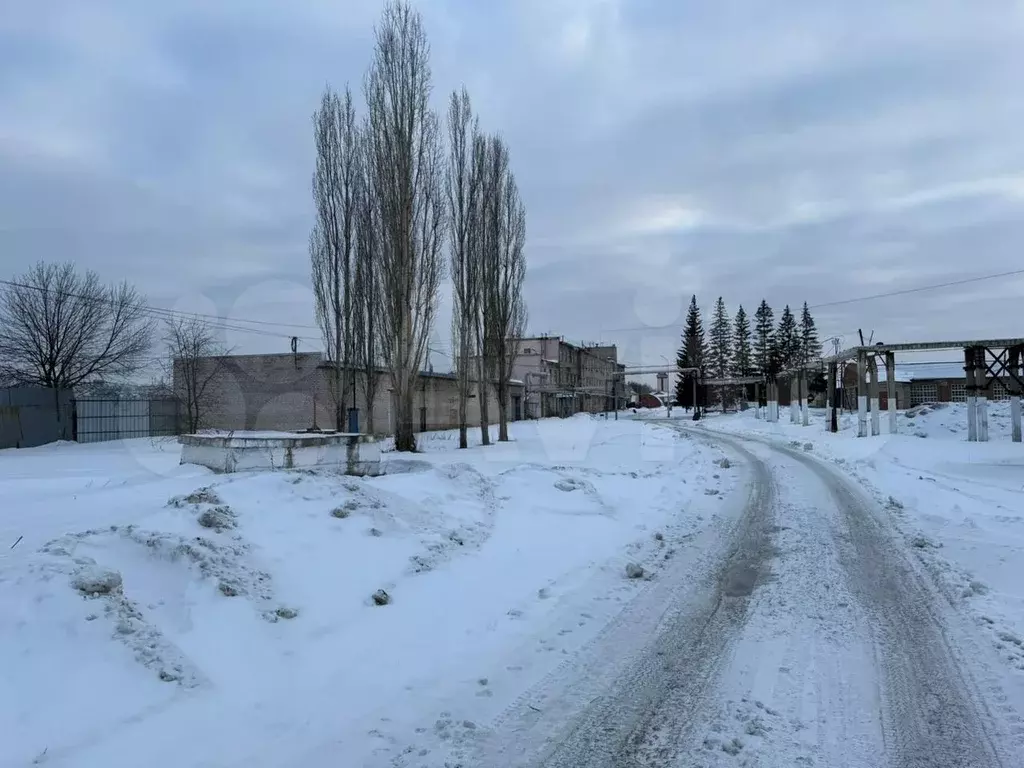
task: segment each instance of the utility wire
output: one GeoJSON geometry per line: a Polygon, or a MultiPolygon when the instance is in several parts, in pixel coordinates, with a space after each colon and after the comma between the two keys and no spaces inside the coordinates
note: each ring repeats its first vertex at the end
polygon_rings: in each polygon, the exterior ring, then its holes
{"type": "MultiPolygon", "coordinates": [[[[1024,275],[1024,268],[1004,272],[983,275],[951,281],[857,297],[822,303],[808,306],[808,309],[819,309],[885,298],[936,290],[996,279],[1024,275]]],[[[628,332],[651,331],[669,328],[676,328],[677,324],[673,323],[661,326],[641,326],[605,329],[604,333],[623,333],[628,332]]]]}
{"type": "MultiPolygon", "coordinates": [[[[187,319],[202,319],[213,327],[275,338],[290,339],[294,337],[306,341],[319,343],[322,339],[246,327],[237,323],[254,323],[277,326],[307,328],[311,326],[241,318],[224,318],[202,313],[193,313],[156,307],[145,304],[140,304],[142,311],[153,319],[164,320],[187,319]]],[[[0,285],[37,291],[41,293],[54,292],[61,295],[88,301],[97,301],[107,304],[113,305],[112,300],[105,297],[99,298],[56,289],[51,289],[9,280],[0,279],[0,285]]]]}
{"type": "Polygon", "coordinates": [[[1006,277],[1024,275],[1024,268],[1005,272],[979,276],[941,283],[893,291],[812,305],[807,308],[816,309],[838,306],[852,303],[905,295],[957,286],[1006,277]]]}

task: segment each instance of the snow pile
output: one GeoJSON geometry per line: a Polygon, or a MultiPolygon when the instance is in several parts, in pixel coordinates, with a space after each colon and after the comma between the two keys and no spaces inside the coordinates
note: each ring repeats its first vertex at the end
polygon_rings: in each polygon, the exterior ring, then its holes
{"type": "Polygon", "coordinates": [[[0,697],[0,731],[6,735],[2,765],[25,765],[44,754],[47,766],[316,765],[334,764],[403,766],[406,753],[425,766],[476,728],[470,717],[496,717],[525,687],[551,673],[564,658],[589,642],[671,559],[685,556],[688,540],[715,521],[721,499],[703,496],[705,487],[726,492],[739,482],[739,473],[720,470],[721,453],[674,431],[635,421],[588,417],[513,424],[511,443],[456,452],[457,432],[420,440],[424,452],[413,457],[387,454],[381,477],[359,479],[308,471],[213,476],[205,469],[177,466],[176,446],[149,440],[0,452],[0,488],[8,502],[0,520],[0,535],[20,544],[0,557],[0,649],[4,656],[0,686],[16,695],[0,697]],[[625,579],[627,566],[647,578],[625,579]]]}

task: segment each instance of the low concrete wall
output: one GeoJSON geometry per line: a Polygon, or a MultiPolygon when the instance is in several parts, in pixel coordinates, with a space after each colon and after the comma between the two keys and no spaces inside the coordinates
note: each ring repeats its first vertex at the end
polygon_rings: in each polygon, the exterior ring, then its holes
{"type": "Polygon", "coordinates": [[[227,473],[244,471],[316,468],[343,470],[346,474],[375,476],[381,472],[379,443],[364,435],[343,433],[311,434],[255,432],[251,433],[234,433],[225,435],[183,435],[178,439],[182,447],[180,463],[205,466],[217,472],[227,473]]]}

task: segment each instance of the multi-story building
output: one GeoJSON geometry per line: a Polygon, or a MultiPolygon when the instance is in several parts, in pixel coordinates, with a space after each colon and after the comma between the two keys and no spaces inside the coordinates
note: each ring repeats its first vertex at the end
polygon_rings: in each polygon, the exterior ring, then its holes
{"type": "Polygon", "coordinates": [[[607,410],[622,407],[624,395],[623,366],[617,362],[617,348],[613,345],[581,345],[573,344],[558,336],[537,336],[518,340],[518,353],[513,368],[513,378],[524,383],[527,418],[567,416],[580,412],[598,413],[607,410]]]}

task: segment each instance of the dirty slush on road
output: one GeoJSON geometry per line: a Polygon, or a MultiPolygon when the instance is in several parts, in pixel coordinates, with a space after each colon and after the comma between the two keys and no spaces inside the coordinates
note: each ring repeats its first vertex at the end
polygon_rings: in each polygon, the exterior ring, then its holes
{"type": "MultiPolygon", "coordinates": [[[[935,592],[918,575],[869,498],[848,479],[801,452],[700,432],[699,437],[729,449],[744,472],[747,495],[724,535],[705,553],[699,577],[668,570],[648,600],[661,600],[660,617],[646,642],[624,654],[614,627],[571,667],[522,696],[521,701],[547,699],[551,707],[516,707],[456,765],[527,766],[534,768],[656,768],[732,765],[926,768],[1007,768],[1020,764],[1007,755],[1024,753],[1024,744],[1007,749],[1011,737],[1004,723],[1018,719],[1004,704],[997,719],[947,638],[935,592]],[[730,738],[725,720],[749,703],[753,715],[745,716],[747,736],[730,738]],[[582,697],[590,672],[603,666],[617,669],[611,681],[582,697]],[[752,689],[766,692],[776,710],[753,698],[752,689]]],[[[988,697],[1004,700],[987,680],[988,697]]]]}

